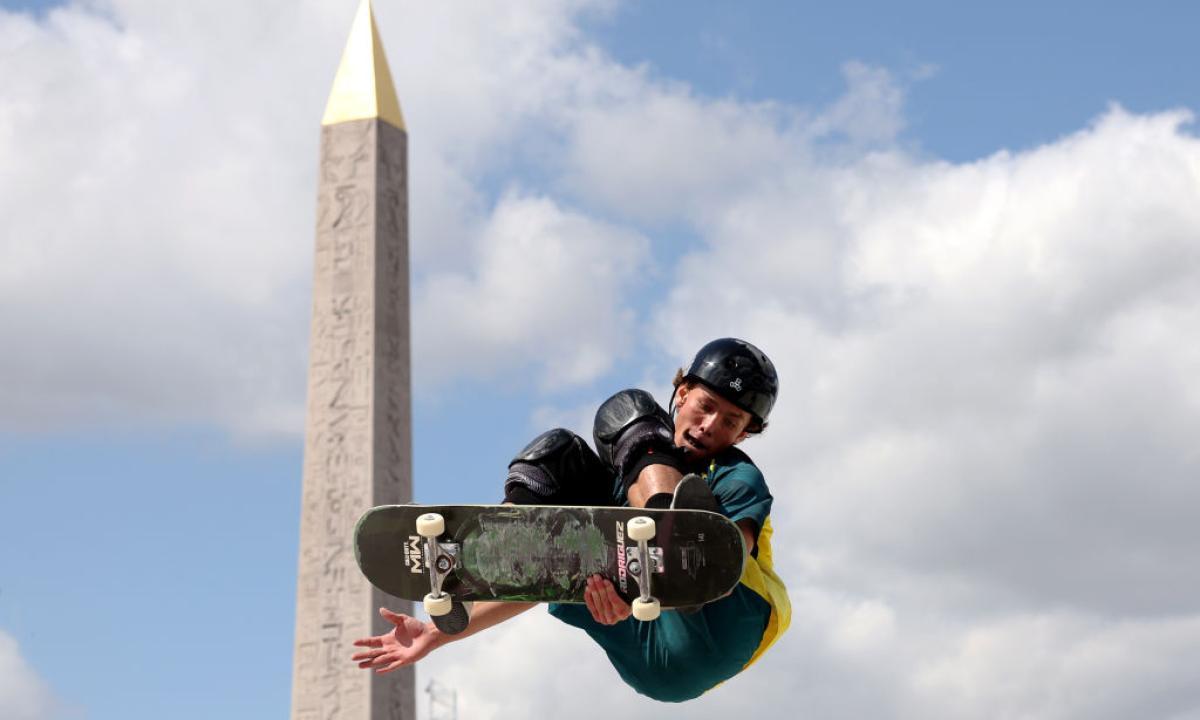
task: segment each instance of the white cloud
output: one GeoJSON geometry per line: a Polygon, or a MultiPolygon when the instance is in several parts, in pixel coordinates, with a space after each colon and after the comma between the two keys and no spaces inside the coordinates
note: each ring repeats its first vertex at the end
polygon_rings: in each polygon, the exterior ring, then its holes
{"type": "Polygon", "coordinates": [[[830,135],[843,138],[859,149],[881,144],[886,145],[896,141],[904,127],[903,105],[904,101],[903,89],[889,71],[883,68],[871,66],[859,61],[850,61],[843,66],[843,74],[850,90],[814,120],[810,131],[816,137],[830,135]]]}
{"type": "Polygon", "coordinates": [[[439,649],[420,666],[421,683],[430,678],[457,691],[460,717],[475,717],[486,720],[514,717],[559,717],[568,712],[576,718],[599,717],[598,704],[581,702],[583,698],[605,697],[605,706],[635,707],[637,695],[623,686],[601,651],[581,632],[562,624],[548,615],[543,608],[536,608],[487,633],[439,649]],[[569,681],[563,681],[563,669],[569,669],[569,681]]]}
{"type": "MultiPolygon", "coordinates": [[[[31,428],[103,423],[219,422],[243,429],[292,432],[301,425],[318,121],[353,7],[342,13],[329,3],[223,3],[175,6],[129,1],[55,8],[40,22],[20,14],[0,13],[0,44],[7,59],[0,105],[0,148],[7,172],[0,176],[0,212],[7,220],[0,242],[0,331],[23,350],[0,359],[0,372],[23,382],[6,384],[0,399],[3,425],[31,428]]],[[[542,2],[517,8],[440,5],[405,8],[403,16],[381,15],[393,54],[392,63],[412,134],[413,204],[414,295],[443,293],[453,278],[497,280],[496,269],[468,264],[495,257],[473,251],[488,232],[522,233],[507,205],[491,208],[479,178],[514,159],[499,153],[549,101],[547,86],[561,86],[578,57],[563,50],[573,38],[572,17],[605,9],[607,4],[542,2]]],[[[567,355],[549,358],[546,345],[526,349],[522,358],[545,357],[554,382],[578,381],[606,368],[586,324],[560,324],[556,347],[567,355]]],[[[567,229],[606,234],[616,245],[612,260],[638,263],[626,232],[563,211],[567,229]]],[[[446,353],[433,342],[424,366],[445,377],[477,370],[479,353],[446,353]]],[[[509,283],[535,289],[539,265],[508,260],[509,283]]],[[[491,343],[496,368],[528,337],[513,337],[514,345],[491,343]]],[[[623,289],[608,278],[584,278],[579,291],[623,289]]],[[[613,325],[596,301],[582,319],[613,325]]],[[[528,313],[537,300],[508,306],[528,313]]]]}
{"type": "Polygon", "coordinates": [[[622,215],[652,220],[691,216],[690,221],[708,218],[710,205],[722,203],[730,188],[753,186],[759,173],[774,171],[781,164],[793,162],[797,153],[794,137],[779,132],[779,128],[793,122],[794,111],[769,104],[748,107],[729,100],[712,101],[695,97],[686,86],[654,85],[641,72],[615,71],[590,79],[593,94],[574,110],[564,175],[578,195],[622,215]]]}
{"type": "Polygon", "coordinates": [[[21,656],[16,641],[0,630],[0,716],[8,720],[41,720],[51,717],[55,705],[51,693],[45,684],[28,665],[21,656]]]}
{"type": "Polygon", "coordinates": [[[1200,427],[1200,242],[1200,143],[1183,129],[1187,114],[1137,116],[1113,108],[1089,128],[1048,146],[962,165],[919,162],[897,152],[867,155],[855,162],[778,175],[769,191],[733,196],[707,238],[708,247],[682,261],[670,302],[658,315],[659,336],[676,352],[719,334],[740,334],[761,344],[781,368],[782,395],[769,433],[745,446],[764,466],[777,497],[780,563],[804,602],[787,652],[802,666],[817,664],[838,687],[869,685],[850,713],[817,697],[818,717],[855,717],[863,697],[874,697],[875,717],[1121,717],[1140,707],[1163,708],[1147,716],[1170,717],[1200,712],[1200,695],[1168,668],[1191,666],[1190,645],[1164,638],[1194,635],[1200,540],[1188,510],[1197,506],[1195,428],[1200,427]],[[811,622],[838,628],[814,650],[804,627],[811,622]],[[848,658],[858,644],[884,644],[883,658],[848,658]],[[1048,676],[1061,676],[1071,687],[1058,694],[1048,676]],[[1087,667],[1095,648],[1104,658],[1098,669],[1087,667]],[[935,668],[913,680],[906,668],[935,668]],[[1101,683],[1106,691],[1087,697],[1090,683],[1101,683]],[[1005,674],[1008,662],[1034,665],[1005,674]],[[1021,659],[1026,644],[1038,657],[1021,659]]]}
{"type": "MultiPolygon", "coordinates": [[[[326,3],[211,3],[171,6],[137,0],[59,7],[37,22],[22,14],[0,14],[0,42],[10,60],[0,101],[0,141],[8,172],[0,177],[0,210],[7,222],[0,244],[0,331],[23,349],[0,358],[0,374],[24,379],[1,390],[2,426],[42,428],[95,424],[220,423],[244,430],[290,432],[301,426],[318,120],[351,12],[326,3]]],[[[614,223],[613,218],[706,218],[728,190],[793,165],[812,133],[835,132],[838,120],[806,121],[794,108],[697,99],[688,89],[621,66],[599,52],[577,28],[580,17],[611,11],[611,3],[544,0],[515,7],[448,3],[379,10],[411,138],[413,293],[418,302],[416,359],[428,382],[538,366],[543,388],[590,382],[619,359],[627,332],[642,325],[624,298],[654,274],[635,225],[614,223]],[[529,239],[565,230],[606,244],[607,253],[572,238],[559,238],[557,267],[530,253],[529,239]],[[514,190],[496,179],[526,169],[531,180],[574,190],[571,198],[545,189],[514,190]],[[507,314],[479,315],[469,294],[506,291],[504,303],[485,303],[507,314]],[[449,323],[433,300],[477,314],[449,323]],[[586,208],[603,208],[609,219],[589,215],[586,208]]],[[[851,65],[846,103],[865,108],[885,93],[886,73],[851,65]]],[[[887,103],[873,117],[894,117],[898,109],[887,103]]]]}
{"type": "MultiPolygon", "coordinates": [[[[0,37],[11,50],[0,100],[6,172],[0,179],[0,204],[6,223],[0,246],[9,262],[0,276],[0,326],[22,351],[4,354],[3,373],[25,382],[5,384],[3,423],[23,426],[138,418],[145,422],[233,415],[233,407],[247,399],[265,415],[292,401],[295,359],[303,349],[304,269],[310,261],[294,247],[312,248],[308,221],[290,210],[298,190],[311,196],[310,175],[299,181],[280,157],[312,155],[316,144],[282,119],[291,114],[284,106],[260,107],[256,99],[275,58],[256,56],[257,64],[234,69],[244,47],[200,60],[194,43],[172,43],[134,15],[118,22],[78,6],[51,11],[43,24],[12,15],[0,17],[0,37]]],[[[195,39],[202,23],[180,37],[195,39]]],[[[210,42],[233,41],[218,34],[210,42]]]]}
{"type": "MultiPolygon", "coordinates": [[[[739,677],[699,698],[683,704],[660,703],[639,695],[623,683],[598,647],[583,632],[559,622],[539,607],[483,634],[440,648],[420,664],[418,681],[424,688],[431,679],[457,692],[459,716],[491,720],[514,717],[570,717],[585,720],[602,720],[618,715],[639,720],[725,717],[739,707],[739,712],[770,717],[792,717],[795,710],[775,703],[788,688],[775,688],[764,694],[766,678],[777,681],[779,672],[788,670],[775,664],[774,672],[739,677]]],[[[420,707],[421,717],[426,718],[426,707],[420,707]]]]}
{"type": "Polygon", "coordinates": [[[911,679],[915,691],[927,704],[940,708],[944,717],[980,717],[979,707],[987,707],[989,717],[1057,717],[1108,718],[1150,717],[1163,718],[1196,717],[1197,711],[1193,672],[1200,646],[1200,617],[1112,623],[1074,616],[1038,615],[1018,616],[991,623],[983,623],[967,631],[949,654],[916,668],[911,679]]]}
{"type": "Polygon", "coordinates": [[[424,349],[417,359],[416,372],[433,382],[462,373],[474,379],[499,380],[520,387],[524,366],[535,365],[538,384],[547,387],[590,380],[608,369],[622,354],[623,340],[635,326],[632,304],[622,299],[647,272],[648,242],[639,235],[561,210],[552,200],[510,195],[501,200],[474,249],[479,259],[469,264],[471,274],[443,273],[430,275],[416,299],[414,341],[424,349]]]}
{"type": "MultiPolygon", "coordinates": [[[[842,68],[847,90],[827,108],[811,111],[775,102],[744,103],[733,99],[711,99],[696,95],[688,85],[651,79],[646,68],[630,69],[605,63],[596,65],[576,87],[576,96],[559,110],[565,117],[568,156],[563,166],[563,175],[578,196],[613,213],[641,221],[677,221],[694,225],[705,233],[713,222],[720,222],[731,197],[748,197],[775,190],[775,181],[784,174],[812,176],[817,160],[837,156],[859,156],[865,149],[892,144],[904,127],[903,86],[886,70],[851,61],[842,68]]],[[[792,193],[791,201],[803,201],[804,193],[792,193]]]]}

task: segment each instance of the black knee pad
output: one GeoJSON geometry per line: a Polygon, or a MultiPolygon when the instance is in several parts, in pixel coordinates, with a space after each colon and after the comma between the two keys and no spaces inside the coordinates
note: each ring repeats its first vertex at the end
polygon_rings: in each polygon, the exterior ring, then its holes
{"type": "Polygon", "coordinates": [[[570,447],[573,434],[563,428],[557,428],[541,434],[520,451],[509,464],[508,476],[505,483],[505,500],[521,504],[531,504],[532,498],[539,502],[558,494],[559,486],[557,478],[544,466],[547,460],[552,461],[570,447]]]}
{"type": "Polygon", "coordinates": [[[671,418],[646,391],[632,389],[622,391],[608,399],[597,411],[594,428],[594,437],[600,458],[620,476],[627,489],[636,479],[643,468],[652,464],[665,464],[684,472],[683,456],[673,443],[674,427],[671,418]]]}
{"type": "Polygon", "coordinates": [[[539,462],[557,455],[567,448],[577,436],[570,431],[562,428],[556,428],[545,432],[538,436],[522,449],[511,462],[539,462]]]}
{"type": "Polygon", "coordinates": [[[505,485],[505,500],[518,504],[594,505],[612,505],[612,477],[584,440],[568,430],[557,428],[540,435],[531,442],[510,462],[505,485]]]}

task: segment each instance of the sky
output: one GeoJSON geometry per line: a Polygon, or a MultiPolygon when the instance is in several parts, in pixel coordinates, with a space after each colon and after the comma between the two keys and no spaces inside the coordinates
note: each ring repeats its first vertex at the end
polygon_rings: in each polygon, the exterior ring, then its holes
{"type": "MultiPolygon", "coordinates": [[[[775,554],[795,611],[790,632],[753,668],[692,704],[662,707],[630,692],[584,635],[537,611],[431,656],[418,668],[418,690],[432,680],[457,691],[460,717],[697,718],[1125,718],[1200,719],[1200,449],[1200,145],[1196,132],[1199,9],[1160,1],[1106,10],[1089,3],[742,3],[597,0],[431,3],[377,0],[375,10],[410,134],[415,498],[423,502],[495,501],[508,459],[538,431],[561,424],[589,436],[593,409],[615,390],[638,385],[664,398],[672,372],[709,338],[732,335],[757,343],[779,366],[782,392],[768,432],[745,443],[774,492],[775,554]]],[[[124,0],[58,3],[0,0],[0,412],[0,717],[16,720],[284,717],[290,696],[304,396],[320,116],[357,3],[349,0],[176,3],[124,0]]]]}

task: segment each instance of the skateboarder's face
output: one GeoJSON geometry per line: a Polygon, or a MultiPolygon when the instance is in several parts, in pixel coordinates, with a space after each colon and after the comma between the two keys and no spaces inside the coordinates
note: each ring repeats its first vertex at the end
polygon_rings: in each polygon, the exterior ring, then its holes
{"type": "Polygon", "coordinates": [[[684,383],[677,388],[675,402],[677,409],[675,421],[675,444],[697,459],[706,459],[743,440],[749,434],[745,431],[752,419],[751,415],[702,385],[684,383]]]}

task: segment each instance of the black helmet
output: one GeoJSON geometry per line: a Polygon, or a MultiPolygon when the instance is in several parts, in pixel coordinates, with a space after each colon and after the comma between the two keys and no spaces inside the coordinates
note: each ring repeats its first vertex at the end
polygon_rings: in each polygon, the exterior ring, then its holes
{"type": "Polygon", "coordinates": [[[778,394],[778,378],[774,365],[764,353],[752,344],[735,338],[722,338],[710,342],[699,350],[684,378],[698,380],[742,409],[754,415],[759,429],[765,424],[778,394]]]}

